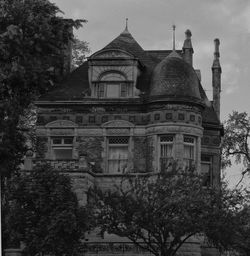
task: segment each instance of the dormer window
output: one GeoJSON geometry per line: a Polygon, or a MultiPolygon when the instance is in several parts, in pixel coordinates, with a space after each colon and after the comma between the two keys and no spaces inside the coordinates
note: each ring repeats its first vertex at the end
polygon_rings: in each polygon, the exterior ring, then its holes
{"type": "Polygon", "coordinates": [[[126,78],[123,74],[113,71],[114,72],[110,71],[112,72],[105,73],[100,76],[99,81],[95,83],[96,85],[96,96],[99,98],[124,98],[128,97],[132,95],[132,89],[131,84],[126,78]]]}

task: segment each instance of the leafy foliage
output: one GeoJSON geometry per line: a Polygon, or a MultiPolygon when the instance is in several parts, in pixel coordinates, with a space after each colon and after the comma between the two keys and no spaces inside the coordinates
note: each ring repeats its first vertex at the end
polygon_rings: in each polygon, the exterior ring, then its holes
{"type": "Polygon", "coordinates": [[[246,112],[241,113],[234,111],[229,117],[225,124],[225,133],[222,147],[223,149],[222,155],[224,159],[224,163],[228,166],[232,165],[231,159],[234,158],[236,163],[243,163],[247,168],[245,172],[250,172],[250,134],[250,118],[246,112]]]}
{"type": "Polygon", "coordinates": [[[246,256],[250,255],[250,210],[249,205],[247,206],[248,205],[244,206],[237,216],[239,225],[237,225],[234,231],[234,238],[232,246],[235,250],[239,252],[243,255],[247,255],[246,256]]]}
{"type": "Polygon", "coordinates": [[[4,208],[6,212],[4,222],[5,228],[3,236],[8,238],[8,245],[17,245],[21,240],[26,244],[26,252],[29,255],[34,255],[38,253],[57,255],[72,255],[76,249],[80,239],[87,227],[86,220],[86,212],[84,208],[79,208],[76,196],[71,187],[70,178],[53,170],[47,165],[35,170],[28,174],[24,174],[14,177],[9,181],[7,194],[9,203],[4,208]]]}
{"type": "Polygon", "coordinates": [[[26,150],[24,142],[23,132],[19,124],[19,119],[24,113],[24,111],[36,97],[50,89],[64,73],[65,65],[64,53],[73,37],[72,28],[79,28],[85,20],[66,20],[58,16],[60,10],[53,4],[46,0],[6,0],[0,2],[0,103],[0,156],[1,160],[0,167],[1,174],[5,176],[15,170],[19,164],[26,150]]]}
{"type": "Polygon", "coordinates": [[[73,70],[75,69],[83,63],[86,59],[86,53],[89,53],[90,51],[88,44],[84,41],[78,40],[80,39],[75,38],[72,45],[72,56],[71,69],[73,70]]]}
{"type": "Polygon", "coordinates": [[[171,256],[175,255],[184,242],[196,235],[206,235],[209,241],[215,245],[221,250],[229,248],[232,241],[232,234],[234,229],[237,224],[237,214],[239,211],[239,207],[244,200],[241,192],[237,190],[231,191],[225,189],[205,188],[203,185],[202,177],[191,171],[183,171],[175,168],[174,170],[159,174],[153,177],[147,177],[143,176],[125,179],[115,190],[103,192],[96,189],[91,192],[93,196],[97,221],[103,232],[113,233],[119,236],[129,238],[132,242],[155,255],[166,255],[171,256]]]}

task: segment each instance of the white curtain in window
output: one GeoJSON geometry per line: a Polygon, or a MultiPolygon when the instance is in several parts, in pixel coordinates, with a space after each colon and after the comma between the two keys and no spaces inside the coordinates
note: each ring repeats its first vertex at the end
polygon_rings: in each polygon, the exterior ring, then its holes
{"type": "Polygon", "coordinates": [[[164,158],[169,158],[173,157],[173,144],[162,144],[161,147],[161,157],[164,158]]]}
{"type": "Polygon", "coordinates": [[[110,173],[116,173],[125,171],[127,163],[128,157],[128,147],[126,146],[117,146],[113,147],[111,146],[109,147],[108,168],[109,168],[108,171],[110,173]]]}
{"type": "Polygon", "coordinates": [[[184,145],[184,168],[189,167],[191,167],[194,163],[194,146],[192,145],[184,145]]]}
{"type": "Polygon", "coordinates": [[[187,159],[194,160],[194,146],[192,145],[184,145],[184,158],[187,159]]]}
{"type": "Polygon", "coordinates": [[[173,144],[169,143],[170,144],[161,144],[160,150],[161,148],[160,157],[160,165],[161,171],[163,171],[169,166],[170,162],[173,157],[173,144]]]}

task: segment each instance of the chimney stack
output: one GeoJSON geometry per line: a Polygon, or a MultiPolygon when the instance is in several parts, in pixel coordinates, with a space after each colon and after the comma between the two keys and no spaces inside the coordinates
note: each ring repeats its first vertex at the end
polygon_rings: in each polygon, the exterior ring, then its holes
{"type": "Polygon", "coordinates": [[[214,57],[212,68],[212,77],[213,95],[213,107],[216,113],[219,120],[220,120],[220,102],[221,84],[221,69],[220,62],[219,57],[220,59],[219,47],[220,43],[219,39],[215,39],[214,42],[215,46],[214,57]]]}
{"type": "Polygon", "coordinates": [[[192,34],[190,30],[189,29],[185,31],[186,38],[184,42],[182,50],[183,50],[183,59],[192,66],[193,66],[193,51],[194,53],[193,49],[191,39],[192,34]]]}

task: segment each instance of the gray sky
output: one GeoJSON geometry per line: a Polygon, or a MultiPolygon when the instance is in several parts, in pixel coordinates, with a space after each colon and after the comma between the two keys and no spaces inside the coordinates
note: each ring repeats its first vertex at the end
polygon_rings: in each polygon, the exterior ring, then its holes
{"type": "MultiPolygon", "coordinates": [[[[88,42],[92,53],[102,48],[121,33],[125,27],[125,18],[129,19],[128,23],[129,31],[137,41],[145,50],[168,49],[172,49],[172,24],[176,24],[176,48],[181,50],[185,36],[184,33],[186,29],[192,30],[192,42],[194,50],[194,68],[201,70],[203,87],[211,101],[212,90],[211,79],[211,68],[213,57],[214,45],[213,41],[216,37],[220,39],[220,46],[222,73],[221,116],[222,122],[234,110],[250,112],[250,0],[69,0],[52,0],[64,13],[64,17],[68,18],[79,19],[83,18],[88,20],[84,27],[79,29],[76,33],[79,39],[84,40],[88,42]]],[[[236,179],[239,178],[239,173],[229,174],[236,179]]]]}

